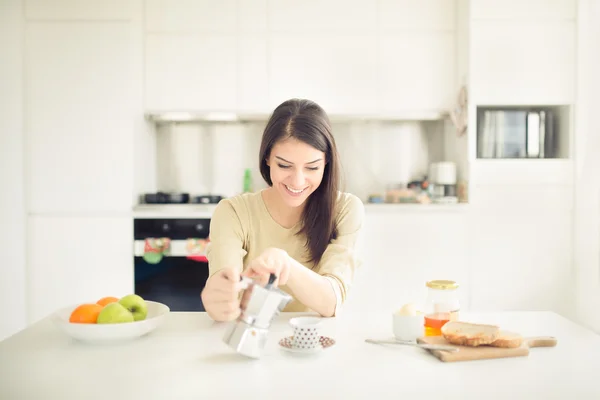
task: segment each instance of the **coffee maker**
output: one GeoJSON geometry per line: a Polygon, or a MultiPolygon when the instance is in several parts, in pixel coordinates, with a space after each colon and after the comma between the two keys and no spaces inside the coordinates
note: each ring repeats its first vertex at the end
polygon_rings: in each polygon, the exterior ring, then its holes
{"type": "Polygon", "coordinates": [[[266,343],[270,326],[275,316],[279,314],[292,299],[290,295],[272,286],[276,278],[275,274],[271,274],[268,283],[263,287],[258,283],[246,277],[242,277],[241,282],[244,291],[241,300],[241,312],[237,319],[230,324],[223,338],[224,342],[238,353],[251,358],[260,358],[266,343]]]}
{"type": "Polygon", "coordinates": [[[433,203],[457,203],[458,201],[456,186],[457,182],[457,175],[456,164],[452,162],[438,162],[430,165],[429,177],[430,181],[430,187],[433,203]]]}

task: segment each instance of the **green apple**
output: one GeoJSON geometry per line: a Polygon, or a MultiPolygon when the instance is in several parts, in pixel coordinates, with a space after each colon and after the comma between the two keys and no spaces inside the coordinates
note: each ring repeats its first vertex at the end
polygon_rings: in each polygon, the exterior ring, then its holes
{"type": "Polygon", "coordinates": [[[135,294],[131,294],[121,298],[118,303],[125,307],[130,312],[131,312],[135,321],[140,321],[145,319],[148,311],[147,306],[145,300],[140,296],[135,294]]]}
{"type": "Polygon", "coordinates": [[[118,303],[114,302],[115,303],[110,303],[103,307],[97,318],[97,324],[103,324],[126,323],[134,321],[134,317],[130,311],[122,305],[118,303]]]}

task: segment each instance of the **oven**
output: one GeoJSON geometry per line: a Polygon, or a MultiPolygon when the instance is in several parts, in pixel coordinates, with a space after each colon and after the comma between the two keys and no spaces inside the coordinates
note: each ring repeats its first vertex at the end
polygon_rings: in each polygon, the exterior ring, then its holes
{"type": "Polygon", "coordinates": [[[205,285],[209,272],[205,251],[209,235],[210,218],[134,218],[134,269],[135,293],[147,300],[163,303],[170,307],[171,311],[205,311],[201,299],[201,292],[205,285]]]}

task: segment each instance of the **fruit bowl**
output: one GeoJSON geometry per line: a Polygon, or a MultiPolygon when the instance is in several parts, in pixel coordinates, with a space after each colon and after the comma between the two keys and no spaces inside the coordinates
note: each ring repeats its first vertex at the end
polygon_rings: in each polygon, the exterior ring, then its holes
{"type": "Polygon", "coordinates": [[[69,322],[70,314],[77,305],[63,308],[52,315],[53,322],[64,332],[69,336],[79,341],[98,344],[118,342],[138,338],[153,331],[163,322],[165,317],[170,311],[169,307],[161,303],[145,300],[148,311],[146,319],[139,321],[110,324],[96,324],[74,323],[69,322]]]}

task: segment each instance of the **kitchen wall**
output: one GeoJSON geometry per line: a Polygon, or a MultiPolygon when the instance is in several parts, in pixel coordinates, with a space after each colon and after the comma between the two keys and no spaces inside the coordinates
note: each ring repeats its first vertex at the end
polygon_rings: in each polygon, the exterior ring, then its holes
{"type": "MultiPolygon", "coordinates": [[[[426,153],[433,157],[456,158],[470,183],[469,204],[457,207],[367,205],[363,247],[365,263],[348,306],[355,309],[391,309],[422,297],[425,279],[448,278],[460,281],[462,303],[465,310],[552,310],[583,322],[598,305],[598,225],[598,205],[593,196],[597,154],[592,134],[593,82],[597,79],[594,41],[579,40],[599,24],[597,0],[530,2],[480,0],[370,1],[341,2],[231,1],[214,8],[214,2],[140,0],[88,2],[79,8],[76,1],[2,0],[2,38],[0,76],[2,99],[0,176],[9,196],[3,196],[0,217],[3,229],[0,245],[4,259],[0,272],[0,311],[5,317],[0,324],[0,338],[47,315],[61,306],[128,291],[133,288],[132,221],[139,194],[169,183],[159,153],[161,134],[143,116],[145,112],[196,108],[201,110],[267,113],[289,95],[312,97],[336,115],[406,116],[412,122],[382,130],[390,124],[340,124],[335,126],[352,191],[366,194],[411,169],[422,171],[424,143],[443,136],[426,153]],[[475,157],[476,108],[481,105],[525,105],[554,104],[573,117],[566,137],[573,143],[566,158],[558,160],[482,160],[475,157]],[[469,128],[466,136],[457,136],[446,120],[442,130],[432,118],[450,108],[461,84],[469,88],[469,128]],[[422,154],[408,167],[405,155],[422,154]],[[417,150],[405,148],[409,137],[417,150]]],[[[213,146],[232,145],[233,157],[220,156],[188,177],[193,182],[208,170],[215,190],[234,191],[241,168],[256,164],[250,149],[256,147],[261,127],[258,123],[242,135],[229,125],[209,137],[213,146]]]]}
{"type": "MultiPolygon", "coordinates": [[[[430,163],[449,160],[457,162],[464,169],[458,171],[458,178],[462,179],[466,172],[465,161],[452,145],[456,140],[451,136],[453,131],[449,123],[441,121],[403,121],[333,122],[332,127],[342,162],[345,190],[352,192],[366,202],[371,194],[383,195],[389,185],[405,184],[428,176],[430,163]]],[[[258,168],[258,155],[261,137],[266,121],[243,123],[170,123],[157,125],[155,141],[157,181],[154,190],[165,191],[182,191],[197,194],[209,193],[231,196],[241,193],[245,168],[251,168],[255,190],[266,187],[258,168]]],[[[466,137],[462,137],[462,148],[466,150],[466,137]]]]}

